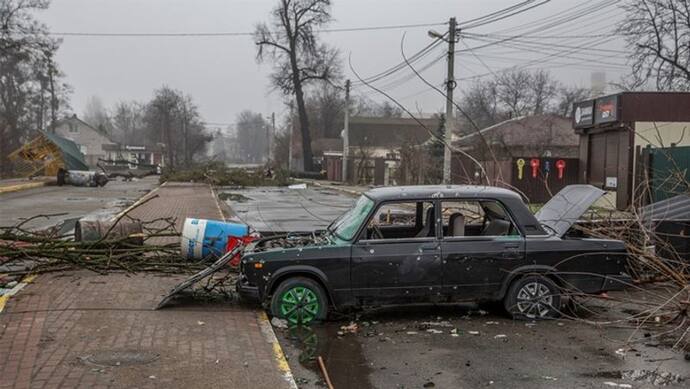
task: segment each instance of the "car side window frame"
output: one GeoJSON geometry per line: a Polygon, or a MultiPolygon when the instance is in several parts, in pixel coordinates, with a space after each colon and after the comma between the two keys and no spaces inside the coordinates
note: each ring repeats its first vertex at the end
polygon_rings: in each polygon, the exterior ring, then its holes
{"type": "Polygon", "coordinates": [[[475,202],[480,203],[483,201],[491,201],[498,204],[502,208],[515,230],[519,233],[516,235],[471,236],[446,236],[443,232],[443,226],[438,226],[438,222],[436,227],[440,227],[440,232],[441,240],[446,241],[458,242],[461,241],[498,241],[525,240],[525,235],[508,208],[503,202],[497,199],[489,198],[445,198],[440,201],[438,212],[441,212],[441,207],[444,202],[475,202]],[[499,238],[505,238],[503,239],[497,239],[499,238]]]}
{"type": "MultiPolygon", "coordinates": [[[[434,199],[406,199],[404,200],[392,200],[380,202],[372,211],[366,220],[366,222],[362,224],[361,229],[355,241],[358,244],[370,244],[403,243],[414,243],[435,242],[439,240],[439,234],[438,223],[435,224],[434,236],[426,237],[379,239],[366,239],[366,235],[367,227],[372,219],[377,215],[380,208],[386,205],[400,203],[408,203],[412,202],[417,203],[432,203],[434,207],[434,213],[437,221],[439,217],[439,202],[434,199]]],[[[415,209],[415,217],[417,217],[416,212],[416,206],[415,209]]],[[[415,220],[415,224],[419,221],[415,220]]]]}

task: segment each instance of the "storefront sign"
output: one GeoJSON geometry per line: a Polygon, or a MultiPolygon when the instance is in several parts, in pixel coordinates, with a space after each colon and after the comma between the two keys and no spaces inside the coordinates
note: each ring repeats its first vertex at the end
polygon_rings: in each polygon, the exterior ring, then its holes
{"type": "Polygon", "coordinates": [[[613,95],[599,98],[595,101],[595,115],[594,120],[595,124],[607,123],[614,122],[618,120],[618,95],[613,95]]]}
{"type": "Polygon", "coordinates": [[[573,115],[575,128],[585,127],[590,126],[594,123],[594,101],[587,101],[574,104],[574,110],[573,115]]]}

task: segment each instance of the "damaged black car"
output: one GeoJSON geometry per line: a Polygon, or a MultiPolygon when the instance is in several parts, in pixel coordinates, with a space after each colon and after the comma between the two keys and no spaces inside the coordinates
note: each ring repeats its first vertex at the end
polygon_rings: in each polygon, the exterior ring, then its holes
{"type": "Polygon", "coordinates": [[[573,225],[605,192],[589,185],[573,185],[565,188],[535,214],[531,213],[522,198],[515,192],[503,188],[476,186],[419,186],[378,188],[364,193],[347,212],[334,221],[324,231],[270,237],[256,241],[246,250],[241,262],[237,290],[245,298],[258,300],[276,316],[295,324],[325,319],[331,310],[407,303],[502,302],[506,310],[516,318],[552,318],[559,314],[565,293],[599,293],[622,288],[631,280],[625,271],[627,249],[622,241],[596,239],[568,233],[573,225]]]}

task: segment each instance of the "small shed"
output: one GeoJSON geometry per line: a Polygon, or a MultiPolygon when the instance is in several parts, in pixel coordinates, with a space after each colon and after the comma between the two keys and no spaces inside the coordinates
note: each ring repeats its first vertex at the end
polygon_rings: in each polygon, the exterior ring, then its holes
{"type": "Polygon", "coordinates": [[[24,177],[30,177],[40,175],[52,176],[57,174],[59,169],[72,170],[89,170],[83,155],[80,151],[78,146],[72,141],[58,135],[39,130],[38,135],[23,146],[10,154],[9,158],[15,165],[16,170],[24,177]]]}

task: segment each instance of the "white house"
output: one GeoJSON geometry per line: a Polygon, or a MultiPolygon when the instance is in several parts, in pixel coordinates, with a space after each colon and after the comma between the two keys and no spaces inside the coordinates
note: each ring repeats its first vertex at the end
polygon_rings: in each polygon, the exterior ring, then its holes
{"type": "Polygon", "coordinates": [[[55,127],[55,133],[76,143],[83,154],[87,163],[90,167],[95,168],[98,162],[99,158],[107,159],[107,148],[116,147],[116,144],[110,139],[106,133],[92,126],[78,118],[76,114],[70,117],[67,117],[59,121],[55,127]]]}

